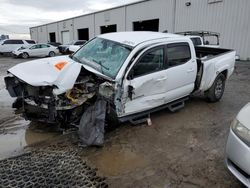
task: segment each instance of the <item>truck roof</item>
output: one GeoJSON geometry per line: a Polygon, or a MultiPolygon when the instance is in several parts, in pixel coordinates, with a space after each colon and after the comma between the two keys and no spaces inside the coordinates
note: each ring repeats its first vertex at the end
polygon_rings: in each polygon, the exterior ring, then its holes
{"type": "Polygon", "coordinates": [[[174,34],[166,33],[155,32],[141,31],[134,31],[132,32],[119,32],[103,34],[98,36],[98,37],[110,40],[123,44],[128,45],[133,47],[138,45],[139,44],[147,41],[160,39],[165,38],[169,38],[182,37],[184,36],[174,34]]]}

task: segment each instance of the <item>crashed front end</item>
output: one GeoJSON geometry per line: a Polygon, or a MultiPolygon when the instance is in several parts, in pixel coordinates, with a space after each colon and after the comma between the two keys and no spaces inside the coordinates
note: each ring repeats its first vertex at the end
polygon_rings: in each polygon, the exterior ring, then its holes
{"type": "Polygon", "coordinates": [[[56,86],[33,86],[24,82],[15,76],[14,75],[5,77],[6,87],[12,97],[17,97],[16,101],[13,103],[13,107],[23,114],[23,115],[27,120],[47,122],[48,123],[73,124],[78,122],[83,112],[85,107],[96,97],[96,93],[98,90],[98,83],[90,76],[78,77],[72,89],[71,89],[64,93],[57,95],[53,94],[53,89],[56,89],[56,86]]]}
{"type": "Polygon", "coordinates": [[[115,83],[97,75],[87,70],[80,64],[72,61],[66,57],[57,57],[49,59],[37,60],[19,64],[8,70],[8,76],[5,77],[6,88],[11,96],[17,98],[13,104],[13,108],[16,108],[16,112],[21,113],[26,120],[37,121],[55,124],[59,124],[63,128],[72,125],[78,125],[83,114],[88,107],[94,105],[97,99],[101,99],[107,101],[111,110],[107,111],[107,113],[114,112],[113,118],[116,112],[114,103],[115,89],[115,83]],[[63,66],[57,66],[59,65],[65,65],[63,66]]]}

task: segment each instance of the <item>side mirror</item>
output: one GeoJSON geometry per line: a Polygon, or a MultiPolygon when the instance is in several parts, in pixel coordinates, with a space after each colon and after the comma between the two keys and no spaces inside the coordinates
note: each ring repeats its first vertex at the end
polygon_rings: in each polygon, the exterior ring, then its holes
{"type": "Polygon", "coordinates": [[[130,85],[128,87],[128,96],[131,101],[132,99],[132,97],[134,93],[134,87],[130,85]]]}
{"type": "Polygon", "coordinates": [[[205,45],[209,45],[209,41],[205,41],[205,45]]]}

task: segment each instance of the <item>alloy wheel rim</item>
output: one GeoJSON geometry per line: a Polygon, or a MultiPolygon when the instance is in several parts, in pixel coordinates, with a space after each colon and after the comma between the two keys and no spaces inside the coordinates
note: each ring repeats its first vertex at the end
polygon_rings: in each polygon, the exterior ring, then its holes
{"type": "Polygon", "coordinates": [[[216,83],[215,90],[215,94],[216,98],[220,98],[222,94],[223,90],[223,83],[222,79],[218,79],[216,83]]]}

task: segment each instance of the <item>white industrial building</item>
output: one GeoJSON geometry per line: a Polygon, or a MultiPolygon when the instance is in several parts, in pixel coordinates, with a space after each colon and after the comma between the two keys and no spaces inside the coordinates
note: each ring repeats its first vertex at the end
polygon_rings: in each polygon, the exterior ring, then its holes
{"type": "Polygon", "coordinates": [[[250,58],[250,0],[144,0],[141,1],[109,9],[88,14],[38,26],[30,28],[31,38],[39,42],[57,42],[66,43],[73,40],[82,39],[87,40],[102,33],[120,31],[146,30],[163,32],[162,31],[167,30],[171,33],[184,31],[201,30],[211,31],[220,33],[220,47],[235,49],[242,60],[246,60],[250,58]]]}

